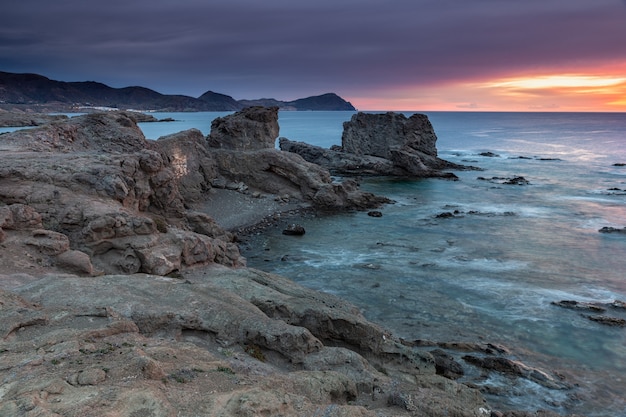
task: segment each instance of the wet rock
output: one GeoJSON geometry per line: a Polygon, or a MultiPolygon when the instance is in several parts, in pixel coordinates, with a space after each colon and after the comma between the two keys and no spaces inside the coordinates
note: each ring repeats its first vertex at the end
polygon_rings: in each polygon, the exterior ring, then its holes
{"type": "Polygon", "coordinates": [[[531,183],[527,179],[521,176],[517,176],[515,177],[490,177],[492,178],[478,177],[477,179],[482,181],[486,181],[498,184],[509,185],[528,185],[531,183]]]}
{"type": "Polygon", "coordinates": [[[455,214],[451,212],[443,212],[438,214],[434,217],[439,218],[450,218],[455,217],[455,214]]]}
{"type": "Polygon", "coordinates": [[[479,153],[480,156],[487,157],[499,157],[501,156],[497,154],[489,151],[487,152],[483,152],[479,153]]]}
{"type": "Polygon", "coordinates": [[[585,315],[590,320],[604,325],[616,327],[626,327],[626,319],[609,316],[603,315],[585,315]]]}
{"type": "Polygon", "coordinates": [[[530,367],[518,361],[515,361],[502,356],[484,356],[466,355],[461,358],[469,364],[473,365],[489,372],[497,372],[506,375],[527,379],[550,389],[565,389],[570,387],[567,384],[539,369],[530,367]]]}
{"type": "Polygon", "coordinates": [[[382,212],[378,211],[370,211],[366,214],[371,217],[379,218],[383,216],[382,212]]]}
{"type": "Polygon", "coordinates": [[[600,233],[611,233],[622,234],[626,234],[626,227],[620,228],[618,228],[606,226],[599,230],[600,233]]]}
{"type": "Polygon", "coordinates": [[[306,232],[304,227],[298,224],[289,224],[282,232],[282,234],[286,235],[297,236],[301,236],[305,234],[306,232]]]}
{"type": "Polygon", "coordinates": [[[550,304],[557,306],[570,309],[582,310],[598,312],[605,312],[606,308],[600,305],[593,303],[581,302],[573,300],[562,300],[557,302],[553,302],[550,304]]]}
{"type": "Polygon", "coordinates": [[[526,179],[523,177],[519,176],[517,177],[509,178],[504,181],[503,184],[512,185],[527,185],[531,183],[526,179]]]}
{"type": "Polygon", "coordinates": [[[441,375],[447,378],[455,380],[458,379],[464,375],[464,371],[462,365],[455,360],[453,356],[448,354],[440,349],[430,351],[430,354],[434,357],[435,361],[436,371],[438,375],[441,375]]]}

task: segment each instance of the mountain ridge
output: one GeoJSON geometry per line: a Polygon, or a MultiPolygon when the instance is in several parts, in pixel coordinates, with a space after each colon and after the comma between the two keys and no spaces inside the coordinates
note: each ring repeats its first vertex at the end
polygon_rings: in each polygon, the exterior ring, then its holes
{"type": "Polygon", "coordinates": [[[356,111],[352,104],[334,93],[327,93],[317,96],[312,96],[290,101],[283,101],[270,98],[236,100],[230,96],[209,90],[197,98],[184,95],[167,95],[142,86],[134,86],[115,88],[99,82],[91,81],[68,82],[52,80],[42,75],[31,73],[13,73],[0,71],[0,109],[10,110],[69,111],[81,108],[95,108],[102,107],[126,110],[130,109],[146,111],[236,111],[248,107],[260,105],[265,106],[277,106],[284,110],[309,111],[356,111]]]}

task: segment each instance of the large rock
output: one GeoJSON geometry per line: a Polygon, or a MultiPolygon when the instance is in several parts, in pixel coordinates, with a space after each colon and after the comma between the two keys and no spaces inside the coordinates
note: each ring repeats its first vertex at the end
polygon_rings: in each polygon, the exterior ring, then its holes
{"type": "Polygon", "coordinates": [[[5,146],[10,144],[24,150],[56,152],[62,152],[99,151],[103,153],[125,153],[139,151],[148,147],[147,142],[142,132],[136,123],[136,116],[129,112],[108,112],[104,113],[93,113],[47,124],[39,128],[14,132],[4,135],[0,143],[5,146]]]}
{"type": "Polygon", "coordinates": [[[255,150],[275,147],[275,141],[279,134],[278,115],[278,107],[264,107],[257,106],[246,108],[232,115],[215,119],[211,125],[211,132],[207,139],[209,146],[214,148],[234,150],[255,150]]]}
{"type": "Polygon", "coordinates": [[[350,121],[344,123],[341,147],[334,147],[327,149],[281,138],[279,144],[281,150],[299,154],[308,161],[325,167],[335,174],[346,175],[385,175],[418,177],[437,176],[449,176],[440,172],[444,169],[459,169],[466,168],[445,161],[437,157],[436,141],[437,137],[427,115],[415,114],[408,118],[402,114],[389,112],[384,114],[356,113],[350,121]]]}
{"type": "Polygon", "coordinates": [[[208,150],[204,135],[196,128],[159,138],[154,145],[161,153],[161,157],[169,164],[177,181],[179,190],[185,201],[195,201],[203,199],[205,194],[211,187],[211,181],[217,177],[217,168],[213,157],[208,150]]]}
{"type": "Polygon", "coordinates": [[[358,155],[368,155],[381,157],[387,159],[392,159],[395,151],[413,151],[419,154],[435,157],[437,156],[436,142],[437,138],[432,125],[426,115],[420,114],[415,114],[408,118],[400,113],[389,112],[382,114],[373,114],[360,112],[352,116],[351,120],[344,123],[344,128],[342,136],[342,146],[344,151],[358,155]]]}

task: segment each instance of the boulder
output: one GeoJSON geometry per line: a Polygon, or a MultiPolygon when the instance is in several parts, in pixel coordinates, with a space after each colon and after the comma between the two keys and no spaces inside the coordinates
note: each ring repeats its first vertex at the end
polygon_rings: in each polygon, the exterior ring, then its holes
{"type": "Polygon", "coordinates": [[[381,157],[387,159],[391,159],[394,151],[402,150],[407,151],[411,150],[421,154],[433,157],[437,156],[436,142],[437,138],[431,123],[426,115],[420,114],[415,114],[408,118],[400,113],[389,112],[382,114],[372,114],[360,112],[352,116],[350,121],[344,122],[344,128],[342,138],[342,147],[344,151],[358,155],[369,155],[381,157]]]}
{"type": "Polygon", "coordinates": [[[297,236],[301,236],[305,234],[305,229],[303,226],[296,224],[289,224],[282,232],[282,234],[287,235],[297,236]]]}
{"type": "Polygon", "coordinates": [[[275,148],[275,141],[278,136],[279,131],[278,118],[278,107],[266,107],[257,106],[246,108],[234,114],[218,118],[213,121],[211,125],[211,132],[207,139],[209,146],[213,148],[245,151],[271,148],[275,148]]]}
{"type": "Polygon", "coordinates": [[[178,184],[178,188],[183,198],[189,202],[201,200],[206,192],[211,188],[211,183],[217,176],[216,162],[208,150],[204,135],[196,128],[159,138],[154,145],[160,152],[162,157],[171,168],[178,184]]]}

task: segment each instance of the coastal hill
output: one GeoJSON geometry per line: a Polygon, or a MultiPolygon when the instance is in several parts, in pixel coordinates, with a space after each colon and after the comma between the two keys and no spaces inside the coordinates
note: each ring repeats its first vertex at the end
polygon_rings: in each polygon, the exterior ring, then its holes
{"type": "Polygon", "coordinates": [[[11,110],[35,110],[39,112],[62,111],[70,111],[82,107],[102,107],[124,109],[167,111],[236,111],[247,107],[259,105],[268,106],[276,106],[285,110],[325,110],[354,111],[352,104],[335,94],[331,93],[289,101],[282,101],[274,99],[237,100],[227,95],[209,91],[196,98],[183,95],[166,95],[144,87],[136,86],[121,88],[114,88],[95,81],[75,82],[55,81],[41,75],[0,72],[0,109],[11,110]]]}

